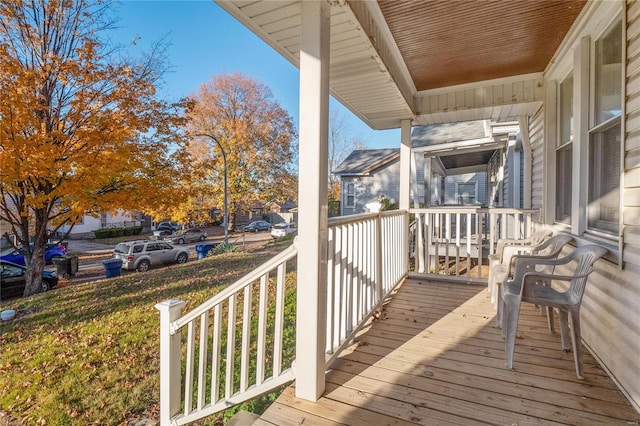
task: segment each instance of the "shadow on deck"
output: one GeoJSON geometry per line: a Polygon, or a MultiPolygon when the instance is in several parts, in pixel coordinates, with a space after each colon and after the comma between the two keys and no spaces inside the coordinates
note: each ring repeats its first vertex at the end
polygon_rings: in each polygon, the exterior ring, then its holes
{"type": "Polygon", "coordinates": [[[585,367],[585,380],[576,379],[572,353],[561,351],[560,336],[549,332],[544,318],[534,306],[524,304],[521,312],[516,345],[513,371],[504,367],[504,342],[499,329],[495,328],[495,315],[485,286],[430,282],[425,280],[407,279],[388,303],[379,319],[370,323],[358,336],[354,344],[344,352],[327,376],[326,392],[318,402],[314,403],[294,398],[294,387],[289,387],[255,424],[260,425],[304,425],[459,424],[543,425],[548,424],[636,424],[640,416],[625,398],[587,350],[583,350],[585,367]]]}

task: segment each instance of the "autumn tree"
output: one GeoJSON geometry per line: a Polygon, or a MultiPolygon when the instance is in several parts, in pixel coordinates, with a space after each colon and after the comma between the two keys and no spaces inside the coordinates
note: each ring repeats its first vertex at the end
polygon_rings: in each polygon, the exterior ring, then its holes
{"type": "Polygon", "coordinates": [[[104,43],[102,36],[111,27],[109,3],[80,0],[13,0],[0,2],[0,219],[9,223],[20,244],[27,248],[32,241],[34,249],[25,251],[27,270],[25,296],[40,291],[44,249],[48,234],[55,232],[63,225],[76,223],[84,215],[122,209],[144,211],[163,204],[174,194],[173,183],[181,178],[180,160],[166,155],[174,144],[179,144],[184,104],[173,105],[155,98],[155,85],[165,67],[162,47],[157,45],[143,58],[137,60],[116,56],[121,51],[104,43]]]}
{"type": "MultiPolygon", "coordinates": [[[[265,202],[273,199],[284,200],[297,200],[297,179],[292,165],[297,153],[296,132],[290,116],[274,98],[270,89],[257,80],[239,73],[214,75],[209,82],[202,84],[192,98],[194,103],[187,129],[191,139],[189,149],[193,159],[196,184],[192,193],[191,205],[185,208],[217,207],[222,210],[224,170],[222,148],[226,154],[229,199],[228,203],[230,217],[241,204],[248,204],[254,201],[265,202]]],[[[230,224],[235,222],[230,218],[230,224]]]]}
{"type": "Polygon", "coordinates": [[[329,117],[328,150],[328,172],[329,177],[328,188],[328,199],[330,206],[330,213],[334,204],[340,201],[341,188],[340,187],[340,178],[333,173],[337,168],[352,151],[359,149],[365,149],[365,145],[359,138],[352,136],[351,131],[345,116],[337,111],[331,110],[329,117]]]}

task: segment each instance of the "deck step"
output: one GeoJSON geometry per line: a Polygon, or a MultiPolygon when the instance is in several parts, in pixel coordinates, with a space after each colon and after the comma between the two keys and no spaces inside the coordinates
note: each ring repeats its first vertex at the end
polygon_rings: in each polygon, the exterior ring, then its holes
{"type": "Polygon", "coordinates": [[[258,414],[252,413],[248,411],[240,410],[226,423],[226,426],[249,426],[253,425],[256,420],[260,417],[258,414]]]}

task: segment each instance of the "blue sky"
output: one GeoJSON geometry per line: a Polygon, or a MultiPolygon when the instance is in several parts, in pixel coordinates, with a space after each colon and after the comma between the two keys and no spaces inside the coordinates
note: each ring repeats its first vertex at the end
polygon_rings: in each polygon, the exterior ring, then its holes
{"type": "MultiPolygon", "coordinates": [[[[274,97],[293,118],[297,128],[298,123],[299,89],[299,72],[296,68],[211,0],[195,1],[123,1],[116,5],[117,28],[110,33],[114,41],[125,44],[137,39],[133,52],[147,50],[150,45],[165,37],[170,44],[167,54],[171,67],[164,77],[164,85],[160,89],[161,95],[174,100],[197,91],[199,85],[208,81],[215,74],[240,72],[260,81],[272,90],[274,97]]],[[[370,127],[332,98],[330,109],[337,110],[346,118],[351,137],[358,137],[370,148],[399,147],[400,130],[374,131],[370,127]]]]}

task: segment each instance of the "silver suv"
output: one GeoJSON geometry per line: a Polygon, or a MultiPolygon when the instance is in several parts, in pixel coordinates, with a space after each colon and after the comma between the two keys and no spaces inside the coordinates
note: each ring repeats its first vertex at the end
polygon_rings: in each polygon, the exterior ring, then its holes
{"type": "Polygon", "coordinates": [[[185,263],[189,257],[189,252],[188,248],[174,247],[167,242],[159,241],[139,240],[119,243],[115,248],[113,258],[123,260],[122,269],[132,270],[136,270],[140,272],[145,272],[152,266],[174,263],[185,263]]]}

